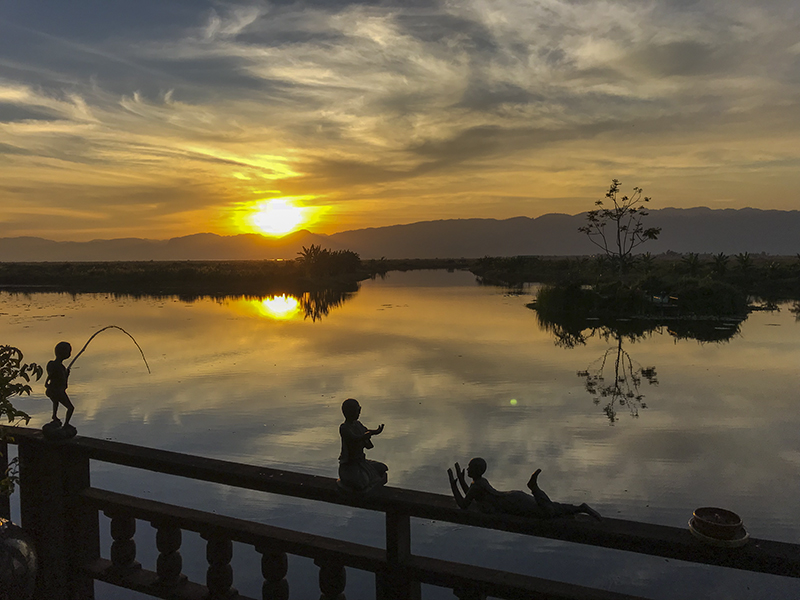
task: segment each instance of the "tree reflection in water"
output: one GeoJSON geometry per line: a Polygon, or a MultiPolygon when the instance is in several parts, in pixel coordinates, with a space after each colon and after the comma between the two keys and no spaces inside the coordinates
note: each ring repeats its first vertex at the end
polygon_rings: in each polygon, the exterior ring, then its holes
{"type": "Polygon", "coordinates": [[[273,317],[289,317],[297,305],[302,313],[304,319],[310,319],[314,322],[319,321],[328,316],[332,310],[341,306],[359,291],[360,285],[357,281],[343,287],[319,289],[313,291],[299,292],[288,290],[281,290],[268,294],[224,294],[192,293],[173,294],[139,293],[116,293],[110,294],[115,298],[150,298],[161,299],[176,298],[183,302],[190,304],[203,299],[211,299],[220,305],[228,301],[242,299],[259,304],[265,304],[267,309],[263,313],[273,317]]]}
{"type": "Polygon", "coordinates": [[[254,297],[251,301],[262,315],[278,320],[289,320],[297,318],[302,315],[304,320],[310,319],[314,322],[320,321],[334,309],[342,305],[346,301],[354,296],[356,292],[337,289],[322,289],[296,295],[292,294],[286,294],[254,297]]]}
{"type": "Polygon", "coordinates": [[[800,301],[795,301],[789,310],[795,315],[795,319],[800,322],[800,301]]]}
{"type": "Polygon", "coordinates": [[[616,334],[616,346],[608,347],[601,356],[590,364],[586,370],[578,371],[577,375],[584,378],[586,391],[594,397],[593,401],[596,406],[605,401],[603,410],[612,425],[618,420],[616,406],[627,407],[632,417],[638,417],[640,408],[647,408],[640,387],[644,379],[651,385],[658,385],[656,367],[643,367],[633,359],[623,347],[623,335],[616,334]]]}
{"type": "Polygon", "coordinates": [[[358,289],[351,291],[347,291],[335,289],[326,289],[309,292],[304,293],[299,299],[300,305],[304,313],[305,320],[309,318],[314,322],[318,321],[325,317],[327,317],[332,309],[340,307],[343,303],[353,297],[358,289]]]}
{"type": "Polygon", "coordinates": [[[593,337],[613,342],[600,356],[576,375],[585,379],[585,389],[592,396],[595,406],[604,403],[603,411],[612,425],[618,420],[617,407],[626,407],[631,417],[638,417],[640,409],[647,408],[641,386],[646,381],[648,385],[658,385],[656,366],[643,366],[633,358],[625,347],[625,343],[632,344],[655,335],[669,334],[674,340],[692,339],[700,343],[724,343],[740,333],[741,319],[720,320],[687,320],[612,319],[588,318],[575,312],[564,312],[553,315],[537,310],[537,319],[540,327],[552,334],[556,345],[568,349],[584,345],[593,337]]]}

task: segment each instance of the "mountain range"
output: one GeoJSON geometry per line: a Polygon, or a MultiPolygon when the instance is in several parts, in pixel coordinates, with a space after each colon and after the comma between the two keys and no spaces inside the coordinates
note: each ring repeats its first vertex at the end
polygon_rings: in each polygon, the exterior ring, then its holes
{"type": "MultiPolygon", "coordinates": [[[[586,213],[577,215],[547,214],[536,218],[520,217],[505,219],[458,219],[416,222],[409,224],[345,231],[329,235],[316,234],[303,230],[278,238],[252,234],[225,236],[203,233],[163,240],[132,238],[75,242],[61,242],[32,237],[0,237],[0,262],[83,261],[206,260],[294,259],[303,248],[314,244],[334,250],[345,249],[355,251],[363,258],[473,258],[485,256],[550,255],[588,255],[600,251],[577,229],[586,222],[586,213]]],[[[646,243],[641,249],[657,254],[669,251],[732,254],[747,252],[775,255],[794,255],[800,253],[800,210],[714,209],[699,207],[687,209],[669,208],[651,211],[645,219],[646,227],[661,227],[662,231],[658,239],[646,243]]]]}

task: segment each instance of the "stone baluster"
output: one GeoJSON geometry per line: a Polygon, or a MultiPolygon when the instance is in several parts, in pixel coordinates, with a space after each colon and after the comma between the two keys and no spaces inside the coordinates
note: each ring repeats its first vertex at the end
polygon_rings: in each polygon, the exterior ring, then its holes
{"type": "Polygon", "coordinates": [[[187,581],[187,577],[182,574],[182,557],[179,550],[182,543],[182,532],[179,527],[163,523],[152,523],[157,530],[156,535],[156,545],[159,552],[156,565],[156,570],[159,585],[165,587],[174,587],[187,581]]]}
{"type": "Polygon", "coordinates": [[[262,555],[261,564],[261,571],[265,581],[262,587],[262,596],[263,600],[288,600],[289,596],[289,587],[286,579],[286,575],[288,571],[288,558],[286,553],[272,550],[265,546],[258,546],[257,551],[262,555]]]}
{"type": "Polygon", "coordinates": [[[345,600],[344,590],[346,586],[346,572],[344,566],[340,563],[333,561],[316,559],[315,563],[319,568],[319,584],[321,592],[320,600],[345,600]]]}
{"type": "Polygon", "coordinates": [[[206,584],[209,591],[209,598],[213,600],[220,600],[235,597],[239,594],[232,586],[233,580],[233,571],[230,563],[233,553],[232,541],[227,538],[213,534],[204,534],[203,538],[207,540],[207,550],[206,555],[209,566],[207,571],[206,584]]]}
{"type": "Polygon", "coordinates": [[[138,569],[142,566],[135,560],[136,556],[136,544],[133,538],[136,530],[136,520],[132,515],[114,514],[105,513],[111,518],[110,530],[113,541],[111,546],[110,553],[111,561],[114,569],[119,572],[128,572],[138,569]]]}

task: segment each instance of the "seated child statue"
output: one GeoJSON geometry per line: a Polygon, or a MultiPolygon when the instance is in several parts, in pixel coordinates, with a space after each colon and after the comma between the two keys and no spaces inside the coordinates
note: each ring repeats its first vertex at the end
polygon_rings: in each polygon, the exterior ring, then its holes
{"type": "Polygon", "coordinates": [[[344,401],[342,405],[342,411],[346,420],[340,425],[339,431],[341,438],[341,453],[339,459],[339,486],[347,491],[365,492],[377,486],[384,486],[388,480],[387,472],[388,466],[380,462],[366,459],[364,450],[374,448],[371,437],[380,434],[385,427],[382,423],[377,429],[369,430],[358,420],[362,408],[356,400],[351,398],[344,401]]]}
{"type": "Polygon", "coordinates": [[[492,514],[502,514],[543,519],[566,516],[582,513],[587,514],[598,520],[602,520],[600,514],[585,503],[578,506],[570,504],[553,502],[538,486],[538,479],[541,469],[537,469],[532,475],[527,485],[532,495],[519,491],[502,492],[494,489],[483,476],[487,468],[487,462],[481,458],[473,458],[468,465],[466,473],[474,482],[467,487],[464,475],[465,471],[456,462],[455,467],[458,479],[454,475],[452,469],[447,469],[453,495],[460,508],[467,509],[473,501],[481,512],[492,514]],[[462,486],[460,491],[458,485],[462,486]],[[461,491],[465,492],[463,497],[461,491]]]}

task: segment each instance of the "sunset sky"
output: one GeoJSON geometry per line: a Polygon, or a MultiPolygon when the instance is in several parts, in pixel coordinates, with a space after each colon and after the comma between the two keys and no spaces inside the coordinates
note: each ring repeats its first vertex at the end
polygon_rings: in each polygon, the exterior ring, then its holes
{"type": "Polygon", "coordinates": [[[296,226],[323,233],[443,218],[538,216],[549,212],[580,213],[602,196],[612,178],[643,187],[654,208],[703,206],[800,209],[800,5],[794,0],[562,1],[521,1],[269,2],[0,0],[0,237],[32,235],[61,240],[130,237],[165,238],[201,232],[225,234],[259,231],[271,217],[254,213],[273,199],[305,210],[296,226]]]}

